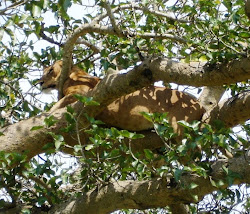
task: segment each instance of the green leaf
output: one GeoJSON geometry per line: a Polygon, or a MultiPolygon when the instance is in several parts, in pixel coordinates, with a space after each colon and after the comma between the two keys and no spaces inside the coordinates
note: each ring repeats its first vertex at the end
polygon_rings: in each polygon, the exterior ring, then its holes
{"type": "Polygon", "coordinates": [[[45,125],[49,127],[53,126],[56,122],[58,122],[53,115],[50,116],[44,119],[45,125]]]}
{"type": "Polygon", "coordinates": [[[71,5],[71,0],[64,0],[63,5],[64,10],[67,11],[68,9],[71,5]]]}
{"type": "Polygon", "coordinates": [[[4,29],[0,28],[0,41],[2,41],[4,33],[4,29]]]}
{"type": "Polygon", "coordinates": [[[74,96],[81,102],[85,105],[87,106],[89,105],[94,106],[96,106],[101,105],[99,103],[93,100],[93,97],[89,97],[83,96],[79,94],[75,94],[74,96]]]}
{"type": "Polygon", "coordinates": [[[73,124],[75,124],[75,119],[72,114],[71,114],[67,112],[64,114],[64,115],[67,122],[72,125],[73,124]]]}
{"type": "Polygon", "coordinates": [[[121,130],[120,133],[123,137],[130,138],[132,138],[134,134],[135,133],[132,133],[126,130],[121,130]]]}
{"type": "Polygon", "coordinates": [[[192,195],[193,199],[198,202],[199,200],[199,199],[198,195],[192,195]]]}
{"type": "Polygon", "coordinates": [[[49,5],[49,0],[44,0],[43,7],[45,10],[49,5]]]}
{"type": "Polygon", "coordinates": [[[87,144],[89,145],[85,146],[85,150],[88,151],[94,148],[95,147],[94,144],[87,144]]]}
{"type": "Polygon", "coordinates": [[[240,35],[239,36],[243,38],[250,38],[250,32],[242,32],[238,34],[240,35]]]}
{"type": "Polygon", "coordinates": [[[210,178],[210,182],[212,186],[217,187],[217,185],[215,181],[211,179],[210,178]]]}
{"type": "Polygon", "coordinates": [[[157,123],[154,123],[154,127],[156,131],[157,129],[158,134],[162,136],[163,134],[164,136],[164,132],[169,128],[167,127],[157,123]]]}
{"type": "Polygon", "coordinates": [[[47,198],[42,196],[37,198],[37,203],[40,205],[44,204],[47,200],[47,198]]]}
{"type": "Polygon", "coordinates": [[[139,113],[142,114],[144,118],[151,122],[153,122],[152,118],[152,114],[151,113],[141,112],[139,113]]]}
{"type": "Polygon", "coordinates": [[[192,182],[189,186],[190,189],[194,189],[200,185],[193,183],[192,182]]]}
{"type": "Polygon", "coordinates": [[[181,145],[177,147],[177,151],[180,153],[186,154],[187,148],[187,146],[185,145],[181,145]]]}
{"type": "Polygon", "coordinates": [[[131,138],[133,139],[137,139],[146,137],[142,134],[136,134],[131,138]]]}
{"type": "Polygon", "coordinates": [[[176,169],[174,172],[174,177],[176,181],[179,181],[181,176],[183,172],[184,171],[180,169],[176,169]]]}
{"type": "Polygon", "coordinates": [[[31,128],[30,131],[33,131],[38,130],[44,127],[45,126],[35,126],[31,128]]]}
{"type": "Polygon", "coordinates": [[[109,67],[111,67],[111,63],[109,61],[102,59],[100,60],[102,61],[100,61],[104,69],[104,70],[108,70],[109,67]]]}
{"type": "Polygon", "coordinates": [[[50,26],[47,28],[45,28],[46,31],[50,33],[54,33],[59,31],[58,30],[60,27],[56,25],[57,26],[50,26]]]}
{"type": "Polygon", "coordinates": [[[22,105],[23,110],[27,112],[31,111],[30,106],[29,108],[29,103],[26,101],[24,101],[22,105]]]}
{"type": "Polygon", "coordinates": [[[191,126],[191,124],[183,120],[179,121],[178,120],[178,124],[179,124],[187,128],[190,128],[191,126]]]}
{"type": "Polygon", "coordinates": [[[82,146],[80,145],[75,145],[74,147],[74,151],[77,153],[82,150],[82,146]]]}
{"type": "Polygon", "coordinates": [[[226,172],[224,173],[228,174],[228,168],[224,165],[223,164],[222,169],[226,172]]]}
{"type": "Polygon", "coordinates": [[[68,105],[67,108],[67,112],[68,112],[73,115],[74,113],[74,108],[73,110],[72,106],[68,105]]]}
{"type": "Polygon", "coordinates": [[[49,149],[54,149],[54,143],[48,143],[42,147],[42,151],[43,150],[47,151],[49,149]]]}
{"type": "Polygon", "coordinates": [[[152,151],[148,149],[144,149],[144,152],[147,159],[152,160],[154,157],[154,155],[152,151]]]}
{"type": "Polygon", "coordinates": [[[32,7],[32,15],[35,17],[39,17],[41,14],[41,8],[37,5],[33,4],[32,7]]]}
{"type": "Polygon", "coordinates": [[[57,151],[61,146],[65,144],[63,141],[58,140],[56,141],[55,142],[55,147],[57,151]]]}

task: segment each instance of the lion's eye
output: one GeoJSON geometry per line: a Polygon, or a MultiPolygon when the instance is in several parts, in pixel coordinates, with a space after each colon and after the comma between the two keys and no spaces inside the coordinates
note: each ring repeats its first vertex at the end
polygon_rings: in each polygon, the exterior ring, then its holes
{"type": "Polygon", "coordinates": [[[50,68],[48,72],[48,74],[52,73],[53,72],[53,68],[50,68]]]}

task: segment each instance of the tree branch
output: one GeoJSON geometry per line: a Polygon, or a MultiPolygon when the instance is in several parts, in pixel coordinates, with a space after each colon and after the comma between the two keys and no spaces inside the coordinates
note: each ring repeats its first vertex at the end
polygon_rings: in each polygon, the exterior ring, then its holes
{"type": "MultiPolygon", "coordinates": [[[[163,11],[159,11],[150,9],[146,7],[140,6],[136,4],[132,3],[129,3],[131,4],[120,5],[110,11],[113,13],[116,13],[120,11],[128,9],[130,10],[134,9],[139,10],[144,12],[153,14],[157,16],[164,17],[170,20],[176,21],[181,23],[185,23],[189,22],[188,20],[184,19],[179,19],[175,17],[174,17],[170,14],[163,11]]],[[[99,23],[101,20],[108,16],[108,12],[107,12],[97,16],[94,20],[93,18],[93,22],[99,23]]]]}
{"type": "Polygon", "coordinates": [[[205,86],[203,89],[202,93],[199,98],[199,101],[204,108],[208,111],[217,106],[221,98],[225,91],[226,90],[222,87],[224,86],[215,86],[209,87],[205,86]]]}
{"type": "MultiPolygon", "coordinates": [[[[74,103],[72,106],[78,114],[85,112],[91,116],[95,116],[106,106],[116,99],[124,95],[149,85],[156,81],[161,80],[169,82],[184,83],[182,84],[192,83],[197,86],[214,84],[212,80],[214,75],[220,80],[214,80],[218,85],[227,82],[233,83],[237,81],[242,81],[249,78],[250,70],[242,70],[239,65],[239,69],[233,70],[232,69],[226,70],[215,69],[213,70],[207,70],[202,67],[196,68],[186,64],[176,62],[162,58],[146,61],[141,64],[125,74],[114,74],[106,76],[87,96],[91,96],[101,105],[96,107],[92,106],[83,108],[82,103],[74,103]]],[[[41,147],[47,143],[53,141],[52,137],[46,133],[49,131],[59,135],[61,127],[65,127],[67,123],[63,116],[67,109],[60,109],[52,113],[58,122],[55,126],[48,128],[42,128],[34,131],[30,131],[33,126],[42,126],[45,118],[49,116],[49,113],[44,113],[39,116],[25,120],[7,127],[1,131],[5,134],[0,137],[0,151],[13,152],[20,152],[29,151],[28,156],[32,157],[42,152],[41,147]]],[[[240,95],[238,99],[233,98],[220,105],[220,112],[213,111],[210,121],[216,119],[220,119],[229,125],[235,125],[249,118],[249,91],[240,95]],[[233,116],[234,122],[230,122],[233,116]],[[228,115],[232,115],[231,119],[228,115]]],[[[68,133],[63,133],[66,143],[73,145],[77,143],[68,133]]],[[[152,146],[159,145],[161,142],[159,138],[155,137],[149,131],[148,135],[154,138],[152,146]]],[[[249,59],[243,59],[229,64],[234,68],[234,63],[240,65],[249,61],[249,59]]],[[[81,117],[81,127],[85,127],[89,124],[85,119],[81,117]]],[[[140,141],[144,146],[144,142],[150,144],[149,137],[140,141]]],[[[86,142],[87,136],[83,134],[81,137],[82,142],[86,142]]],[[[228,65],[221,68],[228,68],[228,65]]]]}
{"type": "Polygon", "coordinates": [[[53,44],[55,44],[59,46],[59,47],[63,46],[63,44],[56,41],[50,37],[46,36],[46,34],[44,32],[44,23],[42,23],[40,33],[39,31],[39,36],[40,36],[45,40],[53,44]]]}
{"type": "MultiPolygon", "coordinates": [[[[82,196],[76,199],[72,199],[64,203],[57,206],[48,213],[59,213],[63,214],[70,213],[75,213],[102,214],[109,213],[116,210],[123,209],[143,209],[164,207],[169,205],[171,206],[182,203],[187,204],[197,202],[194,196],[197,196],[198,200],[200,200],[206,195],[217,189],[211,184],[210,180],[217,181],[221,180],[226,181],[227,176],[221,166],[227,167],[231,171],[237,173],[241,178],[234,181],[235,184],[240,183],[250,183],[250,167],[249,163],[250,159],[250,151],[244,155],[240,157],[231,159],[230,161],[222,160],[215,162],[212,166],[212,171],[209,177],[205,178],[190,174],[183,174],[181,177],[181,181],[182,185],[168,183],[165,179],[157,178],[145,181],[116,181],[109,184],[83,194],[82,196]],[[192,189],[189,188],[192,183],[199,185],[192,189]]],[[[226,188],[230,186],[229,184],[225,184],[222,188],[226,188]]]]}
{"type": "Polygon", "coordinates": [[[147,38],[164,39],[169,39],[175,41],[177,41],[181,43],[187,43],[187,40],[186,40],[181,37],[170,34],[165,34],[167,33],[163,34],[153,33],[148,33],[146,32],[142,34],[140,33],[133,33],[129,32],[129,33],[126,32],[123,34],[131,37],[139,36],[139,37],[147,39],[147,38]]]}
{"type": "Polygon", "coordinates": [[[205,122],[210,123],[215,120],[219,120],[223,121],[225,126],[228,127],[233,127],[239,124],[243,123],[247,120],[250,119],[250,91],[245,91],[233,97],[223,101],[219,103],[218,108],[214,108],[207,117],[203,117],[205,122]]]}
{"type": "Polygon", "coordinates": [[[174,21],[181,23],[187,23],[190,21],[185,19],[181,19],[174,17],[170,13],[162,12],[164,11],[159,11],[147,8],[148,7],[141,7],[137,5],[132,5],[131,7],[137,10],[140,10],[146,13],[150,13],[160,17],[163,17],[168,19],[174,21]]]}
{"type": "Polygon", "coordinates": [[[122,36],[122,32],[117,25],[116,20],[115,22],[115,18],[110,5],[108,1],[103,1],[104,7],[105,8],[110,19],[110,21],[113,27],[115,32],[120,36],[122,36]]]}
{"type": "Polygon", "coordinates": [[[22,5],[26,3],[28,0],[21,0],[16,2],[4,9],[0,10],[0,15],[7,15],[5,13],[7,10],[14,9],[17,7],[22,5]]]}
{"type": "Polygon", "coordinates": [[[93,44],[88,41],[84,39],[78,38],[76,42],[76,44],[83,44],[90,48],[94,53],[95,54],[100,53],[101,52],[100,48],[99,48],[93,44]]]}
{"type": "Polygon", "coordinates": [[[222,64],[214,65],[203,65],[197,62],[191,63],[190,64],[177,62],[169,59],[159,57],[159,58],[151,60],[147,67],[153,72],[153,77],[156,81],[161,80],[165,82],[171,82],[184,85],[197,86],[195,87],[206,86],[221,86],[225,84],[230,84],[238,82],[245,81],[250,78],[250,58],[245,58],[233,60],[231,62],[222,64]]]}

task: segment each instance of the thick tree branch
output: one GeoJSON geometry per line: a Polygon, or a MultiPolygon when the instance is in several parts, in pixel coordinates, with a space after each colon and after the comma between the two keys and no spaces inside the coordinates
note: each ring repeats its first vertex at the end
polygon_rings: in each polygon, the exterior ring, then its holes
{"type": "MultiPolygon", "coordinates": [[[[147,86],[158,80],[162,80],[170,82],[174,79],[176,83],[184,83],[192,82],[195,86],[215,84],[211,79],[215,75],[221,82],[216,81],[218,85],[227,82],[232,83],[238,81],[242,81],[249,77],[250,72],[247,69],[242,71],[241,67],[235,71],[229,69],[230,74],[227,76],[227,70],[222,70],[218,69],[212,70],[207,70],[201,67],[196,68],[186,64],[174,62],[170,60],[161,58],[144,62],[127,73],[116,75],[115,74],[106,76],[87,96],[93,96],[95,100],[99,102],[102,106],[94,107],[92,106],[83,108],[82,103],[76,103],[72,105],[76,112],[79,114],[84,111],[90,115],[93,116],[99,113],[103,108],[116,99],[123,95],[128,94],[143,87],[147,86]]],[[[14,151],[18,152],[29,151],[29,157],[31,157],[42,152],[41,147],[47,143],[53,140],[47,133],[49,131],[59,134],[60,132],[60,128],[66,126],[66,122],[64,118],[65,109],[60,109],[53,113],[53,115],[58,122],[55,126],[48,128],[44,128],[33,131],[29,130],[34,126],[42,126],[45,118],[50,115],[47,113],[43,113],[42,115],[22,121],[16,124],[10,126],[3,130],[4,135],[0,137],[0,151],[10,152],[14,151]]],[[[234,124],[248,119],[249,113],[249,94],[244,92],[244,95],[238,95],[243,98],[233,100],[231,99],[221,106],[218,117],[212,116],[211,122],[213,119],[220,119],[229,125],[238,125],[234,124]],[[234,122],[232,123],[228,115],[232,115],[234,115],[234,122]],[[223,114],[224,111],[228,113],[223,114]]],[[[70,134],[64,133],[65,141],[69,144],[74,145],[77,143],[70,134]]],[[[154,140],[151,146],[159,145],[161,141],[157,137],[151,136],[152,132],[147,134],[155,139],[154,140]]],[[[81,127],[86,127],[88,124],[84,118],[80,119],[81,127]]],[[[249,61],[249,59],[241,59],[243,60],[234,62],[239,65],[243,64],[249,61]]],[[[150,145],[149,137],[139,141],[150,145]]],[[[86,142],[86,135],[82,134],[82,142],[86,142]]]]}
{"type": "Polygon", "coordinates": [[[148,64],[148,68],[152,71],[154,80],[162,80],[165,82],[171,82],[184,85],[197,86],[195,87],[206,86],[221,86],[225,84],[230,84],[238,82],[245,81],[250,78],[250,57],[230,61],[232,62],[211,66],[205,66],[200,63],[193,63],[187,64],[178,62],[164,58],[160,58],[152,60],[148,64]]]}
{"type": "Polygon", "coordinates": [[[250,119],[250,91],[246,91],[239,94],[229,99],[225,100],[220,103],[219,103],[218,107],[213,109],[209,114],[209,115],[203,117],[204,121],[210,123],[214,121],[215,120],[219,120],[223,121],[225,126],[228,127],[233,127],[239,124],[243,123],[247,120],[250,119]]]}
{"type": "Polygon", "coordinates": [[[226,90],[222,87],[224,86],[215,86],[209,87],[205,86],[203,89],[201,96],[199,97],[199,101],[204,108],[208,111],[215,107],[219,102],[222,96],[225,91],[226,90]]]}
{"type": "MultiPolygon", "coordinates": [[[[159,178],[145,181],[115,181],[107,185],[83,194],[84,195],[76,199],[72,199],[65,203],[55,207],[50,213],[58,213],[65,214],[72,213],[105,214],[117,210],[125,208],[128,209],[143,209],[165,207],[165,206],[183,203],[186,204],[197,202],[194,196],[197,196],[198,200],[200,200],[206,195],[217,189],[211,184],[211,180],[217,181],[222,180],[226,181],[227,176],[225,172],[222,168],[222,166],[228,168],[228,170],[238,174],[240,178],[235,180],[235,184],[240,183],[250,183],[250,167],[249,163],[250,159],[250,151],[247,154],[237,158],[234,158],[229,161],[223,160],[215,162],[212,166],[212,171],[209,177],[205,178],[190,174],[186,174],[181,176],[182,185],[175,184],[159,178]],[[195,189],[190,189],[189,186],[193,183],[198,185],[195,189]]],[[[228,187],[230,185],[225,183],[224,188],[228,187]]]]}

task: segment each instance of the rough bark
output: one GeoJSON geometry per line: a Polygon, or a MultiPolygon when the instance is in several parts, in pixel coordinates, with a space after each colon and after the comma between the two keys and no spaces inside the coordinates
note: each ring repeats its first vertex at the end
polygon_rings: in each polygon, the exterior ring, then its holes
{"type": "Polygon", "coordinates": [[[200,63],[192,63],[188,64],[184,63],[176,62],[172,60],[168,60],[164,58],[160,58],[152,60],[149,64],[149,69],[152,71],[154,80],[162,80],[165,82],[172,82],[177,84],[194,86],[198,87],[203,86],[221,86],[224,84],[230,84],[243,81],[249,79],[250,73],[250,57],[237,60],[233,60],[229,63],[222,64],[218,65],[203,65],[200,63]]]}
{"type": "Polygon", "coordinates": [[[239,124],[243,124],[246,120],[250,119],[250,91],[246,91],[226,100],[224,100],[218,104],[219,105],[210,112],[208,112],[203,116],[203,120],[208,123],[212,123],[212,121],[216,120],[220,120],[224,122],[225,127],[233,127],[239,124]]]}
{"type": "Polygon", "coordinates": [[[245,12],[249,19],[250,19],[250,0],[246,0],[245,7],[245,12]]]}
{"type": "MultiPolygon", "coordinates": [[[[70,213],[73,214],[81,213],[96,214],[102,214],[109,213],[116,210],[124,208],[124,207],[134,209],[142,209],[162,207],[178,203],[182,203],[187,204],[196,202],[194,195],[197,196],[199,200],[205,195],[217,189],[211,184],[210,179],[217,181],[221,179],[225,181],[226,175],[221,166],[225,166],[233,172],[238,173],[242,178],[235,180],[235,184],[240,183],[250,183],[250,165],[248,164],[250,159],[250,151],[243,156],[229,160],[221,160],[212,165],[211,177],[205,178],[189,174],[182,175],[181,180],[185,183],[184,187],[182,186],[169,183],[164,179],[157,178],[155,179],[144,181],[116,181],[112,182],[107,185],[83,194],[82,196],[76,199],[71,199],[59,207],[57,206],[49,213],[66,214],[70,213]],[[193,189],[188,188],[191,183],[199,185],[193,189]]],[[[225,188],[230,185],[226,184],[223,188],[225,188]]]]}
{"type": "Polygon", "coordinates": [[[199,101],[204,108],[207,110],[205,111],[210,111],[212,109],[217,106],[222,96],[225,91],[225,89],[221,86],[215,86],[209,87],[205,86],[203,89],[201,96],[199,97],[199,101]]]}

